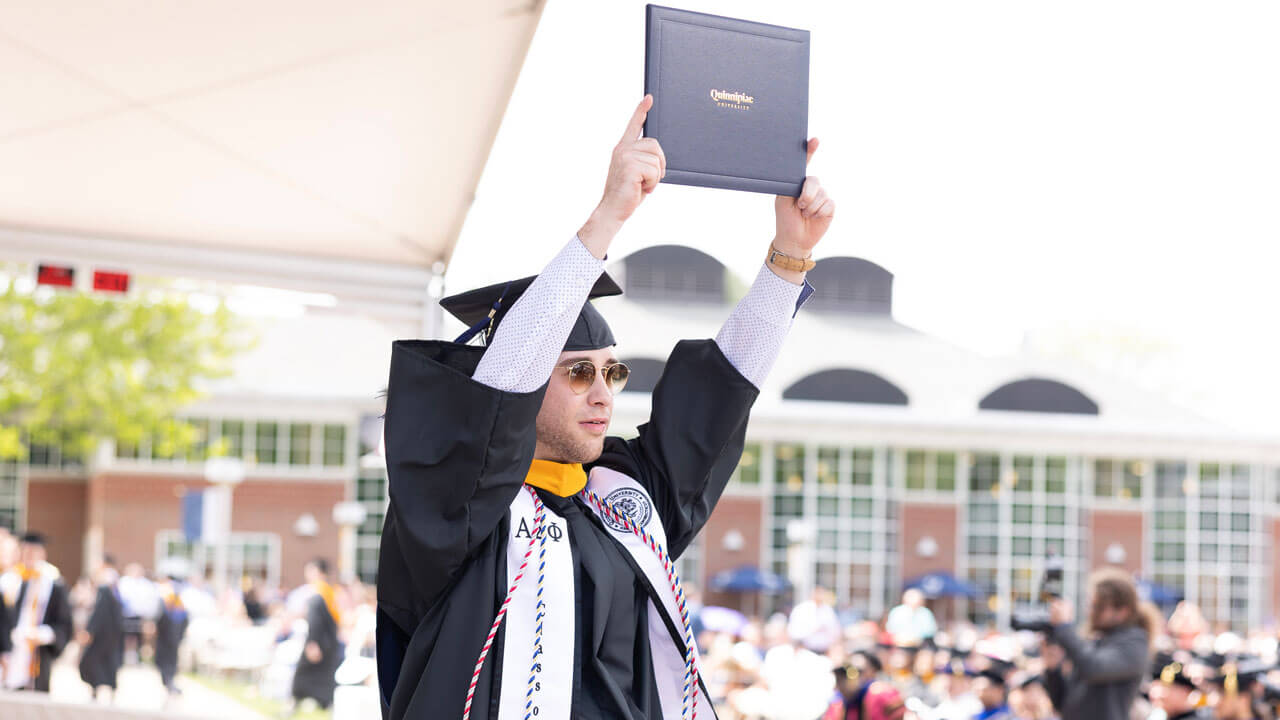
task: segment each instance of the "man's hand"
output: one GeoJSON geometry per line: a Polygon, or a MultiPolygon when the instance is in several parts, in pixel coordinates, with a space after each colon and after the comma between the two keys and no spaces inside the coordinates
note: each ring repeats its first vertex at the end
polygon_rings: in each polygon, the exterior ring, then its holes
{"type": "MultiPolygon", "coordinates": [[[[775,200],[776,231],[775,246],[786,254],[797,253],[796,257],[807,257],[829,228],[835,209],[835,203],[827,194],[816,177],[810,176],[805,178],[800,197],[777,196],[775,200]]],[[[817,137],[808,140],[806,164],[811,160],[819,145],[817,137]]]]}
{"type": "Polygon", "coordinates": [[[321,649],[315,641],[306,643],[304,650],[304,654],[307,660],[313,664],[318,663],[322,660],[323,656],[321,649]]]}
{"type": "Polygon", "coordinates": [[[645,197],[655,189],[666,172],[666,158],[656,138],[641,137],[644,122],[653,103],[653,97],[647,94],[636,108],[621,139],[614,148],[603,194],[599,204],[577,236],[597,258],[603,259],[613,238],[626,220],[633,214],[645,197]]]}
{"type": "MultiPolygon", "coordinates": [[[[826,233],[834,216],[835,203],[827,194],[816,177],[810,176],[805,178],[800,197],[776,196],[775,203],[776,232],[773,245],[778,250],[794,258],[808,258],[816,245],[826,233]]],[[[803,283],[803,273],[781,271],[774,266],[770,266],[777,274],[797,284],[803,283]]],[[[811,160],[820,142],[816,137],[808,140],[806,164],[811,160]]]]}

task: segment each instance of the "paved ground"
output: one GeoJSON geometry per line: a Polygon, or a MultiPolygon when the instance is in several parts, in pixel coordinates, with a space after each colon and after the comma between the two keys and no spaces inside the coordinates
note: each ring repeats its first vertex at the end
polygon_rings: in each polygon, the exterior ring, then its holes
{"type": "MultiPolygon", "coordinates": [[[[132,710],[159,711],[172,718],[216,718],[220,720],[266,720],[264,716],[230,698],[179,676],[177,683],[183,694],[170,698],[165,691],[158,672],[153,665],[142,664],[123,667],[118,677],[119,686],[113,704],[116,708],[132,710]]],[[[89,703],[93,701],[88,686],[81,681],[76,664],[79,655],[71,646],[55,666],[51,682],[51,697],[59,702],[89,703]]]]}

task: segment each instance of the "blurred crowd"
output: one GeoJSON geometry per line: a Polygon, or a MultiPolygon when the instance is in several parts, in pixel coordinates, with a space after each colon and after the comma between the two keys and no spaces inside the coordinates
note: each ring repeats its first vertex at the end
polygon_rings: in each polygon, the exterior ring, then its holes
{"type": "Polygon", "coordinates": [[[110,553],[86,578],[67,578],[47,560],[44,537],[34,531],[17,537],[0,527],[0,668],[5,690],[47,692],[54,662],[73,662],[99,702],[111,702],[121,667],[153,664],[170,694],[181,693],[176,677],[181,671],[220,677],[253,686],[256,693],[296,709],[311,705],[328,708],[345,701],[360,716],[378,708],[374,654],[375,606],[374,589],[359,582],[335,583],[327,560],[316,558],[303,567],[305,583],[295,588],[268,587],[260,578],[244,577],[238,584],[218,591],[207,577],[191,573],[187,563],[175,558],[150,571],[137,562],[118,567],[110,553]]]}
{"type": "Polygon", "coordinates": [[[1136,659],[1118,656],[1089,624],[1091,617],[1077,629],[1069,616],[1065,627],[1055,633],[1047,618],[1040,631],[1001,632],[962,621],[939,624],[920,590],[906,590],[900,603],[880,619],[842,623],[831,592],[818,587],[810,598],[768,618],[748,617],[728,608],[702,607],[696,613],[702,673],[721,720],[1044,720],[1086,718],[1093,720],[1273,719],[1280,696],[1276,631],[1259,629],[1243,635],[1210,626],[1194,604],[1180,603],[1167,619],[1161,614],[1150,638],[1140,633],[1136,659]],[[1080,638],[1074,659],[1062,643],[1078,630],[1080,638]],[[1120,712],[1108,712],[1106,700],[1119,703],[1120,712]],[[1120,673],[1103,665],[1120,659],[1120,673]]]}
{"type": "MultiPolygon", "coordinates": [[[[1062,599],[1030,630],[1002,632],[963,621],[938,621],[925,595],[913,588],[882,618],[851,621],[835,607],[833,593],[821,587],[795,605],[768,617],[748,616],[732,608],[701,606],[696,589],[690,588],[702,676],[721,720],[1274,720],[1280,695],[1276,630],[1259,628],[1242,635],[1209,624],[1194,604],[1180,603],[1167,617],[1139,603],[1130,579],[1112,574],[1110,581],[1123,591],[1121,600],[1100,601],[1096,582],[1085,605],[1089,615],[1077,623],[1062,599]],[[1108,601],[1119,609],[1109,617],[1108,601]]],[[[151,571],[134,562],[119,569],[109,556],[87,578],[67,579],[46,560],[45,539],[35,532],[16,538],[0,528],[0,676],[6,689],[47,692],[54,661],[73,662],[100,702],[110,702],[122,666],[153,664],[170,693],[179,693],[176,674],[186,671],[235,679],[295,710],[308,704],[334,709],[334,717],[377,717],[379,710],[374,656],[375,602],[372,587],[356,582],[336,583],[326,561],[316,558],[304,567],[305,583],[295,588],[270,587],[250,576],[220,591],[176,561],[151,571]]]]}

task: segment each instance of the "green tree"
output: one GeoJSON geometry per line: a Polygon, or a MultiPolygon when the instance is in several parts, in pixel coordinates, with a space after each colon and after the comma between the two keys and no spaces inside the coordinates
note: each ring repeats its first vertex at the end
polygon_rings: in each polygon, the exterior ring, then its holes
{"type": "Polygon", "coordinates": [[[199,398],[210,381],[230,375],[232,357],[251,343],[242,323],[221,302],[212,313],[193,308],[184,294],[151,289],[121,298],[41,287],[30,291],[2,278],[3,291],[0,295],[0,459],[25,458],[27,443],[60,445],[64,456],[86,458],[101,438],[116,438],[125,443],[136,443],[151,435],[158,448],[167,453],[182,451],[196,440],[196,428],[175,418],[175,411],[199,398]]]}

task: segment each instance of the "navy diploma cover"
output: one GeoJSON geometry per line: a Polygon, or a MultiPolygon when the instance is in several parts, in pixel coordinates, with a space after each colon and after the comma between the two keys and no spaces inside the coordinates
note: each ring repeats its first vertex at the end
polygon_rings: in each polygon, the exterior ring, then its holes
{"type": "Polygon", "coordinates": [[[655,102],[647,117],[643,134],[658,139],[668,160],[664,182],[784,195],[798,196],[805,178],[808,102],[809,31],[651,5],[646,8],[645,92],[653,94],[655,102]]]}

